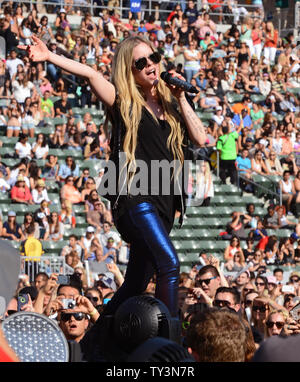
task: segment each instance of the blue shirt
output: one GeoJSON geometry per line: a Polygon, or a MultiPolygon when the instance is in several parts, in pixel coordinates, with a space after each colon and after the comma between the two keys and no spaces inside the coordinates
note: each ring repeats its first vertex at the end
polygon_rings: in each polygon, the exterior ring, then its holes
{"type": "MultiPolygon", "coordinates": [[[[114,253],[116,256],[116,249],[114,248],[107,248],[107,246],[104,246],[103,249],[103,255],[105,255],[110,251],[114,253]]],[[[114,261],[114,257],[112,254],[110,255],[105,259],[105,263],[113,263],[114,261]]]]}
{"type": "Polygon", "coordinates": [[[75,171],[71,171],[70,166],[69,168],[66,164],[62,164],[59,169],[58,176],[63,177],[61,178],[65,179],[69,176],[79,177],[79,168],[77,164],[74,170],[75,171]]]}
{"type": "Polygon", "coordinates": [[[236,160],[238,169],[243,170],[251,169],[251,162],[249,158],[243,158],[240,156],[238,156],[236,160]]]}
{"type": "MultiPolygon", "coordinates": [[[[252,123],[252,121],[251,117],[247,114],[243,119],[243,123],[244,127],[250,127],[252,123]]],[[[232,120],[235,125],[240,126],[240,121],[241,123],[240,116],[237,114],[235,114],[232,120]]]]}

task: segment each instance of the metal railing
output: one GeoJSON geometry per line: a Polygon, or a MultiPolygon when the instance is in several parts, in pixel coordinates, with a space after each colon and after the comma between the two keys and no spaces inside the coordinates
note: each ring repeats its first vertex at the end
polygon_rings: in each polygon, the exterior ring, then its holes
{"type": "Polygon", "coordinates": [[[50,256],[46,256],[42,255],[41,257],[36,257],[20,256],[20,260],[21,266],[20,268],[21,274],[28,274],[30,282],[34,281],[34,276],[39,272],[44,272],[50,275],[52,273],[66,274],[68,266],[65,262],[65,257],[61,256],[55,256],[57,257],[50,256]]]}
{"type": "Polygon", "coordinates": [[[258,183],[251,179],[247,178],[242,175],[241,175],[240,171],[237,171],[238,188],[241,189],[241,179],[248,183],[252,184],[257,190],[257,188],[262,190],[264,194],[270,195],[277,199],[279,199],[279,204],[282,205],[282,191],[279,187],[277,182],[267,176],[263,175],[260,175],[265,178],[270,182],[271,182],[274,188],[274,191],[273,191],[259,183],[258,183]],[[278,188],[279,192],[278,194],[277,190],[278,188]]]}
{"type": "MultiPolygon", "coordinates": [[[[94,1],[78,1],[74,0],[73,4],[63,1],[56,1],[26,0],[21,2],[24,4],[29,4],[30,11],[36,6],[38,10],[46,7],[47,13],[54,13],[58,12],[60,8],[72,9],[75,11],[77,10],[88,11],[93,15],[98,15],[103,9],[112,9],[109,5],[99,5],[94,1]]],[[[143,18],[145,13],[151,15],[157,12],[160,15],[159,20],[165,20],[172,10],[169,6],[171,1],[167,0],[160,0],[159,7],[157,7],[157,1],[151,0],[144,0],[141,4],[141,13],[143,18]]],[[[221,4],[219,3],[207,3],[203,5],[201,1],[197,1],[197,6],[195,7],[199,10],[204,9],[208,9],[211,16],[220,16],[220,12],[213,12],[212,6],[217,5],[222,8],[222,16],[235,18],[240,16],[236,9],[252,10],[258,8],[258,5],[246,4],[234,4],[232,13],[223,13],[223,8],[228,9],[226,2],[221,4]]],[[[113,8],[120,16],[128,15],[131,11],[131,7],[127,5],[129,3],[124,0],[119,0],[119,6],[114,6],[113,8]]],[[[184,3],[186,6],[189,1],[178,1],[176,3],[180,4],[184,3]]],[[[247,15],[251,17],[255,17],[251,14],[247,15]]],[[[263,18],[259,16],[254,16],[257,17],[263,18]]]]}

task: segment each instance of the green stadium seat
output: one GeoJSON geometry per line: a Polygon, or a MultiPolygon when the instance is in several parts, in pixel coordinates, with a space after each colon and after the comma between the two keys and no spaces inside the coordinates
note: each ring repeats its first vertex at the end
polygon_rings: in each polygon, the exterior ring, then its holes
{"type": "Polygon", "coordinates": [[[19,163],[20,160],[19,159],[11,158],[3,158],[2,156],[1,160],[6,166],[11,167],[15,166],[18,162],[19,163]]]}
{"type": "Polygon", "coordinates": [[[53,122],[55,126],[58,125],[66,124],[67,123],[67,119],[62,117],[55,117],[53,120],[53,122]]]}
{"type": "Polygon", "coordinates": [[[84,228],[71,228],[69,229],[65,229],[64,236],[64,240],[68,240],[69,236],[72,234],[76,235],[80,240],[80,237],[85,235],[86,229],[84,228]]]}
{"type": "Polygon", "coordinates": [[[36,135],[41,133],[42,134],[46,135],[44,136],[49,136],[50,134],[54,134],[55,130],[54,126],[50,126],[48,127],[36,127],[35,132],[36,135]]]}
{"type": "Polygon", "coordinates": [[[252,102],[257,103],[263,102],[266,98],[264,95],[260,94],[253,94],[255,95],[251,95],[250,97],[252,101],[252,102]]]}
{"type": "Polygon", "coordinates": [[[1,192],[0,193],[0,203],[3,204],[10,204],[11,202],[10,194],[6,192],[5,193],[1,192]]]}
{"type": "Polygon", "coordinates": [[[60,202],[60,198],[59,193],[49,193],[48,191],[48,196],[51,202],[55,204],[59,204],[60,202]]]}

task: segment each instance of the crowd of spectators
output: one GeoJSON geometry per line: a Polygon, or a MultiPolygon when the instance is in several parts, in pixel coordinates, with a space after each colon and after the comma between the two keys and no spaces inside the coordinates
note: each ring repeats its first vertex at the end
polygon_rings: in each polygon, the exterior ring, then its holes
{"type": "MultiPolygon", "coordinates": [[[[124,276],[118,265],[126,263],[131,249],[114,230],[110,205],[97,192],[103,173],[101,169],[96,177],[91,176],[89,167],[79,165],[76,153],[82,153],[82,160],[106,160],[110,152],[109,141],[103,125],[91,113],[91,107],[100,107],[86,81],[63,72],[52,64],[30,63],[26,52],[17,48],[19,44],[30,45],[33,32],[47,44],[50,50],[90,65],[109,80],[115,48],[119,42],[133,34],[149,38],[162,57],[162,64],[166,70],[175,69],[199,90],[198,94],[189,94],[205,125],[208,139],[205,147],[195,148],[205,161],[194,181],[191,177],[190,185],[196,185],[196,190],[190,190],[190,197],[202,200],[202,206],[209,206],[214,196],[212,177],[214,150],[220,151],[220,178],[223,184],[229,181],[235,185],[239,176],[242,189],[246,192],[254,193],[253,181],[257,175],[273,177],[282,193],[283,205],[270,205],[263,218],[255,214],[255,205],[248,205],[245,214],[234,211],[222,238],[229,241],[224,254],[224,273],[217,258],[202,254],[201,261],[188,272],[181,272],[180,293],[180,308],[184,337],[196,360],[249,360],[265,338],[275,335],[288,336],[299,332],[300,326],[291,313],[300,298],[300,273],[292,272],[287,280],[282,279],[283,273],[300,264],[300,228],[293,218],[298,217],[300,161],[298,157],[300,144],[300,50],[292,33],[280,37],[271,18],[266,18],[261,5],[248,11],[229,2],[225,12],[222,6],[209,5],[210,1],[205,2],[203,9],[197,10],[195,2],[189,0],[183,8],[178,1],[161,24],[152,14],[144,20],[140,15],[130,14],[128,22],[110,7],[94,17],[86,10],[77,28],[67,18],[73,9],[72,2],[63,9],[58,8],[54,24],[50,25],[47,12],[41,14],[34,8],[28,11],[16,2],[1,3],[0,33],[6,40],[6,58],[0,61],[1,128],[6,140],[16,138],[15,148],[4,155],[0,164],[0,187],[13,204],[36,205],[36,211],[24,214],[24,221],[20,225],[13,209],[5,216],[1,216],[0,234],[2,238],[21,242],[32,236],[41,242],[62,240],[65,233],[77,227],[77,218],[74,206],[83,205],[87,227],[84,235],[71,234],[61,252],[67,264],[81,280],[81,287],[57,286],[57,275],[36,272],[28,309],[58,319],[66,338],[80,342],[86,331],[97,319],[103,307],[122,284],[124,276]],[[237,312],[243,331],[241,353],[234,359],[221,359],[198,347],[196,339],[206,335],[196,323],[202,320],[211,323],[214,314],[218,315],[218,309],[206,313],[203,307],[226,308],[223,319],[233,323],[237,312]],[[61,311],[61,298],[76,299],[78,312],[72,315],[61,311]],[[56,202],[48,196],[47,182],[56,182],[59,195],[58,212],[50,210],[56,202]],[[51,149],[73,150],[74,154],[67,157],[62,164],[51,149]],[[233,14],[225,33],[218,31],[218,24],[226,19],[223,13],[233,14]],[[292,235],[279,239],[267,230],[290,229],[292,235]],[[42,132],[49,119],[57,119],[52,134],[42,132]],[[16,159],[17,164],[12,167],[5,165],[5,158],[16,159]],[[86,111],[82,118],[77,117],[74,106],[86,111]],[[277,266],[272,275],[265,277],[270,265],[277,266]],[[92,288],[87,281],[91,275],[94,283],[92,288]],[[89,274],[85,266],[86,259],[89,263],[89,274]]],[[[28,275],[24,274],[18,284],[18,292],[31,284],[28,275]]],[[[16,310],[17,300],[15,296],[7,308],[7,314],[16,310]]],[[[145,293],[154,294],[155,277],[149,284],[145,293]]],[[[221,333],[221,327],[208,329],[221,333]]]]}

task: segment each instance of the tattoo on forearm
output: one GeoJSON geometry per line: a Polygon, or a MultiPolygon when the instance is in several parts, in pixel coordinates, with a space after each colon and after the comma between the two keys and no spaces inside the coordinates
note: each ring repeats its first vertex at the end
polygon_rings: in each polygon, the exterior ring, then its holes
{"type": "Polygon", "coordinates": [[[181,103],[181,107],[184,119],[187,125],[188,130],[190,131],[192,135],[196,135],[200,134],[202,135],[206,135],[202,122],[198,116],[196,114],[186,99],[184,99],[181,103]]]}

